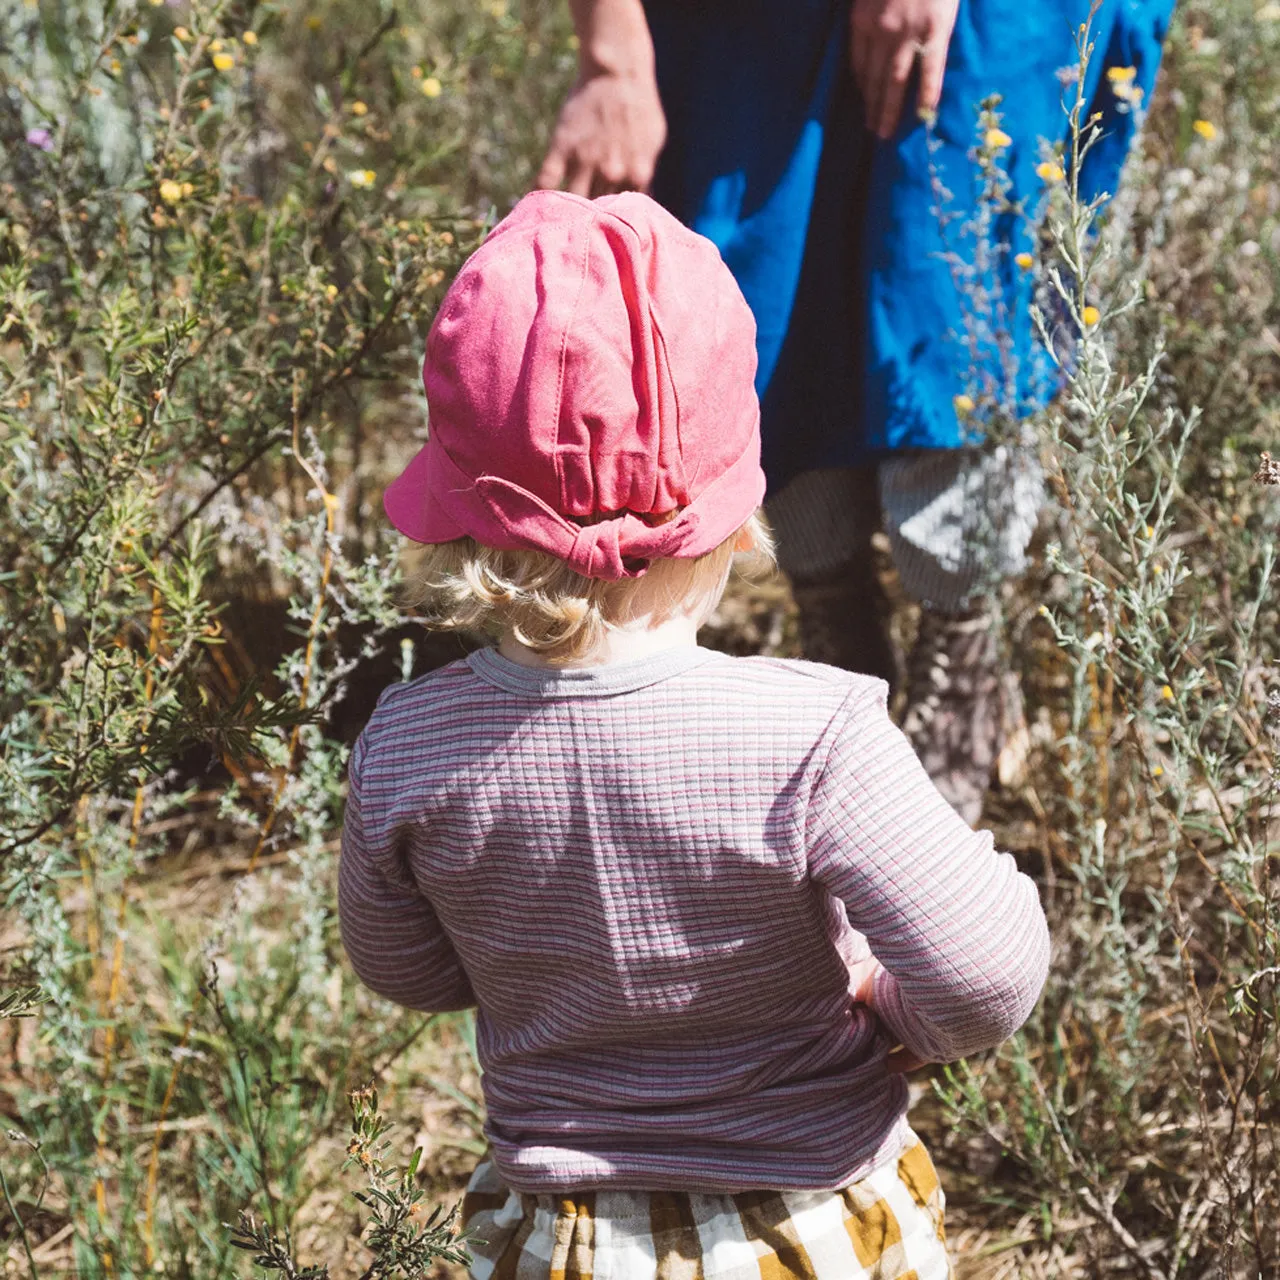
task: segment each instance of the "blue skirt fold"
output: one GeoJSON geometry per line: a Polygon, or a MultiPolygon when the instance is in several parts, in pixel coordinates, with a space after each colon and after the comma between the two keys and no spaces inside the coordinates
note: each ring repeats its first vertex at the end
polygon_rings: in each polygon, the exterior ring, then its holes
{"type": "MultiPolygon", "coordinates": [[[[907,110],[896,138],[881,143],[863,126],[863,108],[849,68],[849,0],[646,0],[669,134],[653,193],[681,219],[716,242],[757,317],[765,465],[773,491],[807,468],[856,465],[898,449],[957,447],[967,439],[954,405],[958,394],[997,404],[1008,417],[1026,416],[1050,395],[1053,383],[1033,340],[1027,309],[1033,279],[1013,258],[1031,245],[1046,180],[1036,172],[1048,149],[1068,136],[1067,104],[1074,97],[1075,29],[1088,16],[1089,0],[961,0],[936,123],[930,132],[907,110]],[[994,95],[1008,145],[998,150],[1018,214],[993,214],[974,160],[980,103],[994,95]]],[[[1174,0],[1104,0],[1091,28],[1096,47],[1084,91],[1104,130],[1081,174],[1086,196],[1114,191],[1139,118],[1133,106],[1150,97],[1174,0]]]]}

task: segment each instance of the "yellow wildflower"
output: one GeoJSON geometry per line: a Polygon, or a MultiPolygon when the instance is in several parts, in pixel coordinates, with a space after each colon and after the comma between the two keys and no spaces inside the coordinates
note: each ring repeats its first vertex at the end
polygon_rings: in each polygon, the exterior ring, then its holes
{"type": "Polygon", "coordinates": [[[358,100],[352,103],[350,107],[352,114],[359,117],[367,114],[368,110],[368,105],[362,101],[358,100]]]}
{"type": "Polygon", "coordinates": [[[323,25],[323,19],[317,15],[310,15],[305,19],[305,24],[308,29],[313,32],[318,32],[323,25]]]}
{"type": "Polygon", "coordinates": [[[985,145],[992,150],[1006,148],[1012,144],[1012,138],[1006,132],[998,128],[992,128],[985,133],[985,145]]]}
{"type": "Polygon", "coordinates": [[[1045,161],[1037,166],[1036,173],[1046,183],[1061,182],[1065,175],[1062,166],[1056,161],[1045,161]]]}
{"type": "Polygon", "coordinates": [[[119,74],[121,70],[121,64],[118,59],[113,58],[110,62],[109,67],[112,74],[119,74]]]}
{"type": "Polygon", "coordinates": [[[1032,254],[1024,251],[1017,254],[1014,259],[1017,266],[1024,270],[1030,270],[1034,264],[1034,258],[1032,254]]]}
{"type": "Polygon", "coordinates": [[[166,179],[159,184],[159,193],[162,200],[171,205],[176,205],[184,196],[183,184],[171,179],[166,179]]]}
{"type": "Polygon", "coordinates": [[[1157,764],[1152,768],[1151,773],[1152,777],[1157,778],[1161,777],[1163,775],[1164,771],[1162,766],[1157,764]]]}
{"type": "Polygon", "coordinates": [[[219,53],[224,47],[224,42],[220,39],[215,39],[210,42],[209,47],[211,53],[219,53]]]}
{"type": "Polygon", "coordinates": [[[414,79],[421,79],[424,74],[422,67],[418,65],[411,66],[411,74],[414,79]]]}
{"type": "Polygon", "coordinates": [[[957,395],[953,399],[953,407],[958,414],[967,414],[972,412],[976,406],[974,400],[967,394],[962,393],[957,395]]]}
{"type": "Polygon", "coordinates": [[[328,299],[332,300],[336,298],[338,293],[338,287],[332,283],[326,286],[325,292],[328,299]]]}
{"type": "Polygon", "coordinates": [[[235,59],[231,54],[225,53],[218,53],[212,58],[213,65],[218,71],[223,72],[228,71],[234,67],[235,63],[235,59]]]}
{"type": "Polygon", "coordinates": [[[183,198],[189,198],[194,192],[194,187],[192,183],[188,181],[181,183],[181,194],[183,198]]]}
{"type": "Polygon", "coordinates": [[[179,41],[185,42],[190,39],[190,31],[184,26],[176,26],[173,33],[179,41]]]}
{"type": "Polygon", "coordinates": [[[1174,700],[1174,692],[1171,686],[1166,684],[1161,687],[1160,694],[1161,698],[1167,701],[1171,701],[1174,700]]]}
{"type": "Polygon", "coordinates": [[[1192,127],[1195,133],[1206,140],[1213,140],[1217,134],[1217,128],[1212,122],[1202,119],[1198,119],[1193,122],[1192,127]]]}
{"type": "Polygon", "coordinates": [[[376,173],[372,170],[367,169],[351,171],[348,176],[349,180],[353,186],[360,187],[369,187],[373,185],[376,179],[376,173]]]}
{"type": "Polygon", "coordinates": [[[252,30],[248,30],[243,33],[241,38],[244,44],[248,46],[255,46],[258,42],[259,38],[256,32],[252,30]]]}
{"type": "Polygon", "coordinates": [[[1154,537],[1155,531],[1154,527],[1150,525],[1145,525],[1144,531],[1146,538],[1150,539],[1154,537]]]}
{"type": "Polygon", "coordinates": [[[434,76],[424,78],[421,87],[422,93],[428,98],[433,99],[439,97],[443,90],[442,84],[438,78],[434,76]]]}
{"type": "Polygon", "coordinates": [[[1107,77],[1113,84],[1132,81],[1136,76],[1136,67],[1130,66],[1123,67],[1110,67],[1107,71],[1107,77]]]}
{"type": "Polygon", "coordinates": [[[1090,327],[1094,326],[1099,323],[1101,316],[1100,310],[1092,305],[1086,305],[1081,312],[1081,319],[1085,326],[1090,327]]]}

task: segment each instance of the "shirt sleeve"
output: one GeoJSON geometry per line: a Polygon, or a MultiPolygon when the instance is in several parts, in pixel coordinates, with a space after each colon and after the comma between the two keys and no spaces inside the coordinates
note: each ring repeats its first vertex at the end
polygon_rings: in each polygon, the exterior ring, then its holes
{"type": "Polygon", "coordinates": [[[1049,956],[1048,928],[1035,885],[1008,854],[996,854],[990,832],[971,830],[937,791],[908,743],[887,715],[883,683],[856,688],[833,726],[830,751],[810,796],[807,829],[810,877],[843,902],[851,925],[864,935],[883,968],[875,977],[874,1009],[891,1033],[916,1056],[929,1061],[950,1061],[1000,1044],[1028,1019],[1046,980],[1049,956]]]}
{"type": "Polygon", "coordinates": [[[362,738],[352,756],[338,879],[339,923],[343,944],[356,975],[373,991],[402,1006],[427,1012],[445,1012],[472,1007],[476,1002],[468,977],[430,902],[419,890],[403,860],[366,833],[358,774],[364,746],[362,738]]]}

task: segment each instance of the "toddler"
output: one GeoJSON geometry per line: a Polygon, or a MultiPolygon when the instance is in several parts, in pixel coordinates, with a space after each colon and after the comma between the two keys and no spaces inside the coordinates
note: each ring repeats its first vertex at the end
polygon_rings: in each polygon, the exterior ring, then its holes
{"type": "Polygon", "coordinates": [[[496,645],[385,694],[353,753],[340,874],[341,935],[357,974],[376,992],[417,1011],[476,1009],[490,1154],[474,1173],[463,1208],[476,1280],[774,1279],[939,1280],[948,1275],[941,1190],[928,1155],[907,1124],[905,1067],[955,1059],[999,1044],[1027,1019],[1046,977],[1048,934],[1034,885],[943,801],[887,714],[883,682],[805,661],[730,657],[698,647],[695,633],[722,595],[735,551],[765,550],[753,318],[716,249],[641,194],[584,199],[543,191],[524,198],[460,271],[430,331],[424,373],[431,425],[427,444],[385,495],[390,520],[426,550],[426,600],[438,624],[493,631],[496,645]]]}

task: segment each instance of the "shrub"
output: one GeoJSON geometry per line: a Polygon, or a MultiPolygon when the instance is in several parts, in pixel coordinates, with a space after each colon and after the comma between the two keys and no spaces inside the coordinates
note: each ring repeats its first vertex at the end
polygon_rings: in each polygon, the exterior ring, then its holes
{"type": "MultiPolygon", "coordinates": [[[[1054,972],[1036,1021],[1000,1055],[947,1072],[939,1091],[959,1143],[984,1137],[1004,1160],[998,1195],[1038,1226],[1039,1244],[1088,1271],[1153,1277],[1271,1275],[1280,1264],[1280,1154],[1274,1140],[1280,1047],[1277,1034],[1280,937],[1275,876],[1280,690],[1275,670],[1279,618],[1272,588],[1277,508],[1262,413],[1224,421],[1218,404],[1192,408],[1186,393],[1220,374],[1223,330],[1240,322],[1233,308],[1160,303],[1171,271],[1170,244],[1198,228],[1173,225],[1182,190],[1202,183],[1194,171],[1138,170],[1136,191],[1108,215],[1078,197],[1077,177],[1094,134],[1077,99],[1061,188],[1049,208],[1039,325],[1064,377],[1064,392],[1042,418],[1043,453],[1057,507],[1032,592],[1009,601],[1015,648],[1031,693],[1039,746],[1022,796],[1031,833],[1020,841],[1038,862],[1056,942],[1054,972]],[[1054,324],[1072,328],[1070,347],[1050,338],[1054,324]]],[[[1227,181],[1242,190],[1275,174],[1269,153],[1250,151],[1260,138],[1242,117],[1234,163],[1259,167],[1227,181]]],[[[1188,165],[1227,166],[1211,145],[1218,132],[1204,120],[1186,144],[1188,165]]],[[[1274,311],[1273,287],[1241,298],[1241,312],[1274,311]]],[[[1241,394],[1274,398],[1274,381],[1251,370],[1241,394]]],[[[1248,223],[1229,232],[1216,220],[1200,227],[1220,243],[1254,234],[1248,223]]],[[[1230,13],[1218,11],[1219,29],[1241,35],[1230,13]]],[[[1082,64],[1094,52],[1081,35],[1082,64]]]]}
{"type": "MultiPolygon", "coordinates": [[[[289,1239],[303,1210],[339,1183],[346,1092],[383,1072],[427,1029],[458,1044],[457,1019],[412,1019],[358,993],[339,965],[330,885],[346,748],[326,728],[354,667],[398,621],[396,547],[370,513],[381,476],[423,427],[414,369],[437,298],[502,201],[523,184],[528,126],[508,85],[519,76],[525,102],[551,91],[572,59],[559,19],[441,4],[427,26],[403,27],[393,6],[298,5],[200,0],[185,6],[50,0],[0,11],[0,640],[0,883],[13,922],[0,989],[40,986],[38,1016],[15,1027],[18,1072],[4,1081],[16,1120],[3,1152],[9,1216],[0,1238],[88,1275],[232,1274],[245,1239],[289,1239]],[[284,625],[273,653],[266,627],[277,600],[284,625]],[[257,1216],[235,1239],[226,1225],[247,1208],[257,1216]]],[[[440,1221],[378,1227],[386,1187],[412,1188],[389,1173],[363,1193],[373,1218],[364,1238],[381,1261],[455,1255],[440,1221]]],[[[389,664],[412,670],[412,646],[389,664]]]]}

